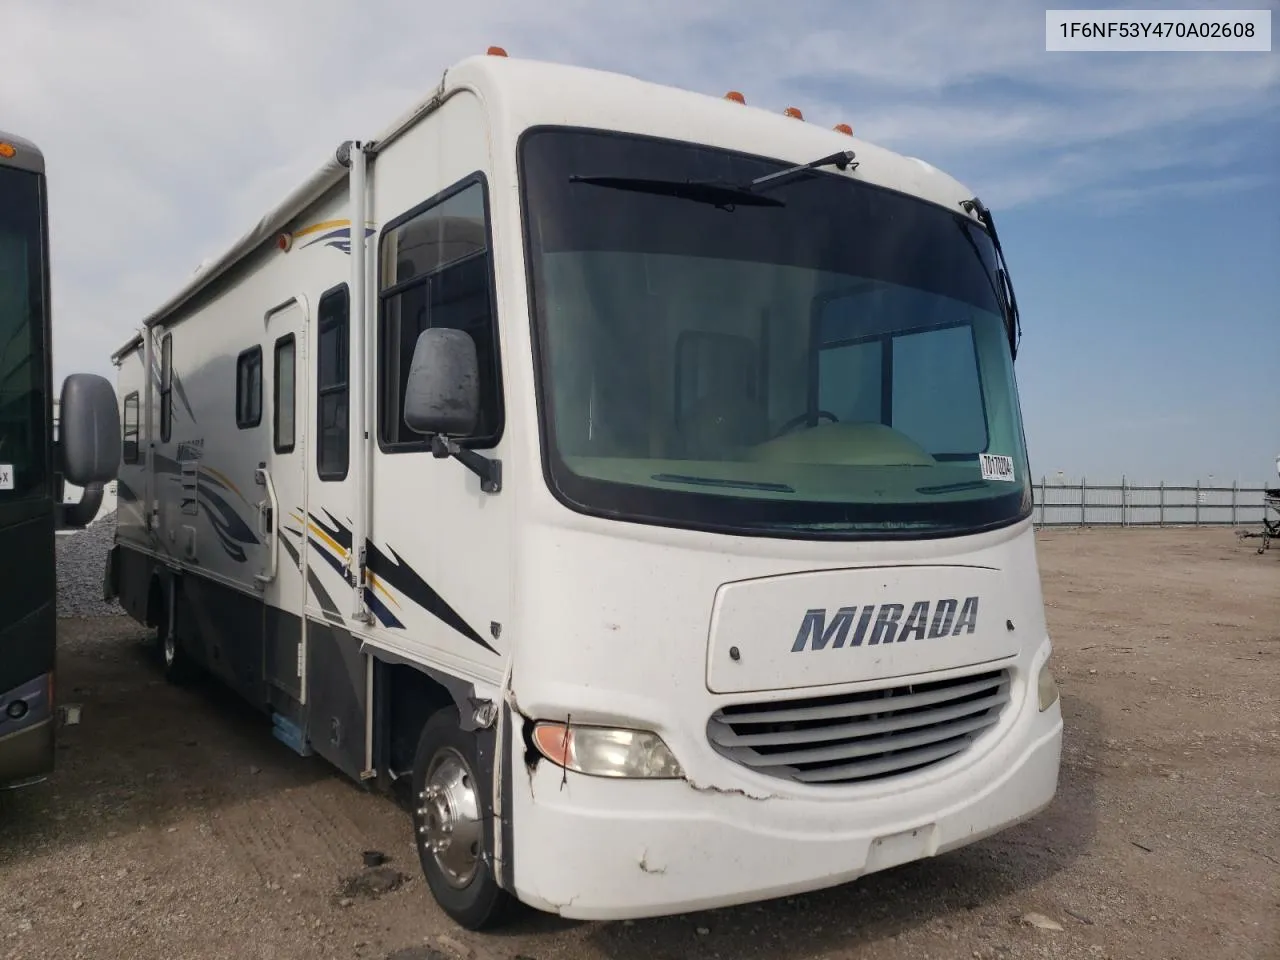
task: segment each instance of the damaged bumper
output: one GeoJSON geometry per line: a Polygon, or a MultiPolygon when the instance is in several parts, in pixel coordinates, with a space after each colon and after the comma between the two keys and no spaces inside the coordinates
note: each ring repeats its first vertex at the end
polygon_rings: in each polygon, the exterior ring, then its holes
{"type": "Polygon", "coordinates": [[[789,793],[781,780],[776,794],[698,780],[625,781],[567,773],[549,762],[513,764],[514,878],[517,895],[529,905],[570,918],[605,920],[667,915],[761,900],[830,887],[882,869],[953,850],[1024,820],[1049,805],[1056,791],[1063,726],[1058,702],[1041,714],[1032,697],[1024,698],[1018,717],[993,748],[949,776],[891,792],[861,797],[789,793]]]}

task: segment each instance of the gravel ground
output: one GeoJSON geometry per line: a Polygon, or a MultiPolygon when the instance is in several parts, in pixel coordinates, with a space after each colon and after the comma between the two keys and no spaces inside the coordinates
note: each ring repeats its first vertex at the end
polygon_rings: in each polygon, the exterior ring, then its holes
{"type": "Polygon", "coordinates": [[[685,960],[923,960],[927,958],[1112,958],[1116,960],[1280,960],[1280,552],[1260,556],[1225,530],[1046,530],[1038,547],[1067,728],[1059,795],[1049,809],[1026,824],[933,861],[906,865],[833,890],[750,906],[634,923],[575,923],[533,913],[499,936],[459,931],[435,908],[420,876],[403,810],[273,741],[267,724],[220,687],[206,683],[182,691],[161,681],[143,630],[124,617],[62,620],[61,696],[84,705],[83,722],[61,734],[58,773],[46,784],[0,797],[0,958],[235,960],[685,960]],[[365,869],[365,850],[382,850],[389,862],[365,869]]]}
{"type": "Polygon", "coordinates": [[[114,539],[117,514],[113,511],[98,518],[85,529],[58,534],[56,546],[58,586],[57,611],[59,617],[86,617],[110,615],[122,615],[123,611],[116,601],[106,602],[102,600],[103,580],[106,558],[114,539]]]}

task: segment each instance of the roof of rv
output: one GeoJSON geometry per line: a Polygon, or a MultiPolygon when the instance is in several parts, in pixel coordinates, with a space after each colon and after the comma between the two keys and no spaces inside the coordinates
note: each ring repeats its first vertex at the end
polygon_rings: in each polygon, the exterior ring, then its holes
{"type": "MultiPolygon", "coordinates": [[[[696,142],[800,164],[839,150],[854,149],[858,162],[854,177],[959,210],[958,203],[973,196],[960,183],[925,162],[881,148],[860,139],[770,110],[600,70],[497,56],[473,56],[447,69],[436,89],[375,138],[365,141],[375,153],[386,147],[455,92],[470,89],[480,93],[496,130],[513,138],[523,130],[540,124],[591,127],[696,142]]],[[[221,255],[203,264],[186,284],[143,321],[148,326],[158,323],[284,228],[296,216],[346,176],[340,148],[327,162],[221,255]]],[[[117,356],[136,344],[136,337],[118,351],[117,356]]]]}
{"type": "Polygon", "coordinates": [[[511,132],[542,124],[593,127],[700,143],[802,164],[839,150],[854,149],[858,162],[856,178],[912,194],[958,211],[958,203],[974,195],[953,178],[921,160],[899,154],[834,129],[784,115],[782,108],[767,109],[607,71],[527,60],[510,60],[500,57],[473,57],[460,63],[446,74],[444,90],[467,85],[480,89],[511,132]]]}

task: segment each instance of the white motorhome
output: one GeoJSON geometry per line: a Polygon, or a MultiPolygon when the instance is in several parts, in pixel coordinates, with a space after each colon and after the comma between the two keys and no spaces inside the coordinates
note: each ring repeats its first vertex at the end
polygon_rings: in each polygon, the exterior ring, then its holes
{"type": "Polygon", "coordinates": [[[480,929],[517,901],[572,918],[642,918],[818,889],[967,844],[1035,814],[1056,794],[1062,726],[1033,540],[1029,478],[1014,373],[1018,315],[988,211],[962,185],[929,165],[787,114],[602,72],[512,59],[495,50],[450,68],[432,94],[376,139],[350,142],[221,257],[205,266],[115,354],[124,422],[117,539],[107,570],[108,590],[158,634],[166,670],[177,680],[202,666],[266,711],[280,740],[374,786],[408,785],[414,832],[431,892],[457,923],[480,929]]]}

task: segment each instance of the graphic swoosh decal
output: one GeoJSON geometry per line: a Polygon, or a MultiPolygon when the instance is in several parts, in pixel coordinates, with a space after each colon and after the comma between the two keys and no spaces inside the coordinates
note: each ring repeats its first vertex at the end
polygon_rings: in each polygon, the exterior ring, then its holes
{"type": "Polygon", "coordinates": [[[376,576],[407,597],[416,604],[472,641],[493,653],[498,652],[476,631],[428,584],[390,548],[391,557],[382,553],[375,544],[370,543],[367,561],[369,570],[376,576]]]}
{"type": "MultiPolygon", "coordinates": [[[[475,630],[410,566],[393,549],[386,555],[374,543],[368,542],[367,573],[372,575],[369,581],[376,586],[384,584],[402,594],[415,604],[481,647],[496,654],[496,650],[475,630]]],[[[352,541],[351,531],[326,510],[327,524],[313,514],[308,515],[314,526],[319,526],[329,540],[342,551],[349,553],[352,541]]],[[[366,586],[365,595],[372,611],[388,625],[402,625],[382,600],[366,586]]],[[[325,552],[331,563],[337,562],[325,552]]]]}
{"type": "MultiPolygon", "coordinates": [[[[196,483],[197,506],[204,510],[223,550],[237,563],[243,563],[248,559],[244,547],[261,543],[247,522],[212,488],[224,486],[209,478],[209,483],[196,483]]],[[[171,482],[181,482],[181,462],[160,454],[153,454],[156,475],[166,475],[171,482]]],[[[202,476],[206,468],[201,467],[202,476]]]]}

